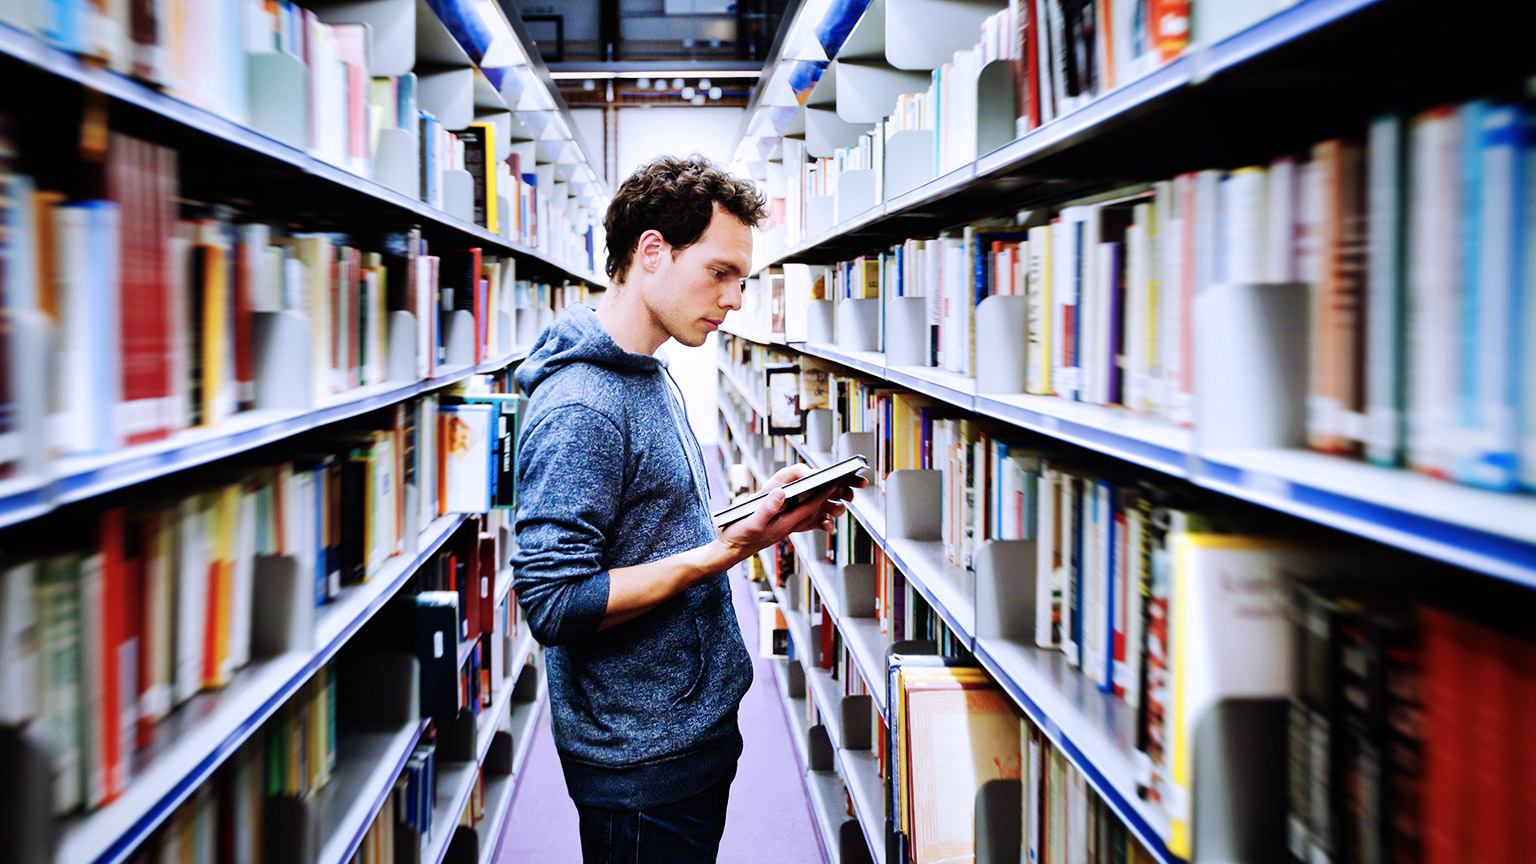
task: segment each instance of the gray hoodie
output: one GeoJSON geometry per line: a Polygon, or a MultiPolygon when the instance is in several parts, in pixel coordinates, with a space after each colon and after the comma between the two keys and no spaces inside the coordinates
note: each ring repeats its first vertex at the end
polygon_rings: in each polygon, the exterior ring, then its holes
{"type": "Polygon", "coordinates": [[[710,516],[704,460],[662,359],[625,352],[611,339],[591,309],[577,303],[565,310],[541,336],[514,376],[529,401],[517,458],[517,551],[513,556],[515,594],[535,638],[544,645],[555,741],[574,802],[587,806],[640,810],[672,803],[702,791],[732,771],[742,748],[735,712],[752,679],[752,665],[732,607],[726,575],[715,575],[632,621],[598,632],[608,601],[610,569],[642,564],[706,544],[716,537],[710,516]]]}

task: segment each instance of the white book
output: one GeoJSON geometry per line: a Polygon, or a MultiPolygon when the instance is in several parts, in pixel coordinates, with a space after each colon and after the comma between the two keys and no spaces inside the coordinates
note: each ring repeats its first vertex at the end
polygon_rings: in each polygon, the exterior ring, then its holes
{"type": "Polygon", "coordinates": [[[419,498],[420,510],[417,525],[418,533],[425,530],[438,516],[437,470],[438,460],[438,404],[435,396],[428,395],[419,401],[418,434],[418,486],[421,491],[419,498]]]}
{"type": "Polygon", "coordinates": [[[1042,864],[1040,852],[1041,847],[1040,798],[1042,763],[1042,748],[1038,737],[1032,733],[1032,723],[1026,722],[1020,724],[1026,756],[1025,783],[1022,798],[1023,810],[1021,823],[1024,828],[1024,840],[1021,864],[1042,864]]]}
{"type": "Polygon", "coordinates": [[[1059,620],[1061,613],[1061,591],[1057,561],[1061,551],[1061,525],[1059,511],[1061,495],[1061,476],[1059,471],[1048,466],[1042,466],[1039,483],[1038,534],[1036,566],[1036,618],[1035,639],[1038,646],[1046,649],[1059,647],[1059,620]]]}
{"type": "Polygon", "coordinates": [[[1080,601],[1081,627],[1080,666],[1089,680],[1097,686],[1102,686],[1104,658],[1102,633],[1106,624],[1107,604],[1105,571],[1107,567],[1103,543],[1106,532],[1099,504],[1099,483],[1086,479],[1082,486],[1082,508],[1083,528],[1081,572],[1082,594],[1080,601]]]}
{"type": "Polygon", "coordinates": [[[1222,235],[1221,245],[1225,252],[1223,273],[1217,274],[1214,281],[1221,284],[1238,285],[1256,284],[1264,281],[1266,266],[1264,247],[1268,233],[1265,221],[1267,214],[1266,186],[1267,176],[1264,167],[1251,166],[1233,171],[1220,184],[1223,218],[1220,223],[1222,235]]]}
{"type": "Polygon", "coordinates": [[[1174,360],[1173,347],[1177,340],[1182,307],[1179,303],[1183,237],[1181,221],[1175,221],[1175,214],[1183,211],[1176,204],[1178,185],[1173,181],[1161,181],[1155,185],[1151,241],[1152,292],[1150,301],[1154,346],[1150,349],[1153,357],[1148,397],[1154,415],[1172,419],[1169,404],[1170,381],[1174,378],[1174,370],[1169,364],[1174,360]]]}
{"type": "Polygon", "coordinates": [[[1051,391],[1052,338],[1051,281],[1051,253],[1053,246],[1051,225],[1030,227],[1027,255],[1028,343],[1026,380],[1026,392],[1038,395],[1048,395],[1051,391]]]}
{"type": "Polygon", "coordinates": [[[38,640],[41,625],[38,619],[37,595],[39,564],[36,560],[11,563],[0,569],[0,725],[22,725],[35,717],[39,709],[38,640]]]}
{"type": "Polygon", "coordinates": [[[1078,337],[1081,314],[1079,299],[1079,286],[1081,275],[1079,236],[1085,207],[1068,207],[1063,209],[1052,231],[1054,247],[1051,253],[1052,317],[1051,349],[1053,357],[1051,375],[1052,389],[1057,396],[1075,400],[1079,398],[1079,365],[1080,347],[1078,337]]]}
{"type": "Polygon", "coordinates": [[[1147,228],[1151,215],[1151,204],[1136,204],[1135,222],[1126,230],[1126,262],[1124,354],[1125,358],[1123,402],[1129,409],[1144,412],[1151,410],[1152,401],[1149,397],[1152,341],[1151,322],[1150,245],[1147,228]]]}
{"type": "Polygon", "coordinates": [[[204,660],[203,651],[206,627],[208,578],[206,506],[203,494],[191,494],[183,501],[179,510],[180,522],[179,536],[180,544],[177,572],[177,607],[176,644],[177,656],[173,694],[174,702],[179,705],[194,696],[202,687],[204,660]]]}
{"type": "Polygon", "coordinates": [[[67,454],[91,451],[94,443],[92,432],[98,424],[94,416],[105,408],[94,398],[90,384],[94,373],[93,353],[100,348],[94,345],[92,338],[95,305],[91,296],[88,245],[88,212],[82,207],[66,204],[55,208],[56,294],[60,315],[56,367],[59,371],[51,404],[58,407],[53,418],[50,439],[58,442],[60,452],[67,454]]]}
{"type": "Polygon", "coordinates": [[[1450,465],[1448,428],[1453,417],[1458,369],[1455,335],[1459,312],[1460,274],[1455,255],[1460,229],[1459,161],[1461,134],[1459,119],[1453,111],[1435,111],[1414,119],[1410,145],[1408,359],[1408,461],[1416,470],[1447,475],[1450,465]]]}
{"type": "Polygon", "coordinates": [[[1295,651],[1293,625],[1286,600],[1293,580],[1300,577],[1325,577],[1336,567],[1358,568],[1361,562],[1343,562],[1336,553],[1323,548],[1269,538],[1194,533],[1176,527],[1168,538],[1173,557],[1171,594],[1179,607],[1170,617],[1170,637],[1173,647],[1173,697],[1167,723],[1169,743],[1166,756],[1170,770],[1165,801],[1172,827],[1168,847],[1173,854],[1189,858],[1192,842],[1195,737],[1202,721],[1225,700],[1287,700],[1293,692],[1295,651]]]}
{"type": "Polygon", "coordinates": [[[1266,211],[1263,230],[1263,253],[1264,281],[1271,283],[1289,283],[1297,281],[1295,239],[1298,204],[1298,172],[1295,157],[1282,157],[1269,164],[1265,201],[1266,211]]]}
{"type": "Polygon", "coordinates": [[[269,269],[271,265],[270,227],[260,222],[235,225],[235,229],[239,251],[236,259],[246,285],[250,286],[251,309],[255,312],[275,312],[282,308],[277,286],[269,269]]]}
{"type": "Polygon", "coordinates": [[[1090,864],[1088,853],[1089,826],[1088,822],[1089,794],[1084,775],[1073,767],[1068,767],[1067,801],[1066,864],[1090,864]]]}

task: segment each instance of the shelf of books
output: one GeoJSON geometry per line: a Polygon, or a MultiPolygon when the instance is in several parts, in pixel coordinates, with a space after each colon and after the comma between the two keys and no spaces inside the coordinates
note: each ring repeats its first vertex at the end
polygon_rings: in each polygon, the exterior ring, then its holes
{"type": "Polygon", "coordinates": [[[192,3],[170,19],[115,21],[128,7],[62,6],[34,22],[0,9],[0,62],[12,75],[0,148],[5,270],[0,310],[0,744],[8,774],[0,822],[0,859],[21,864],[107,864],[213,859],[323,863],[470,860],[499,833],[541,698],[539,653],[518,618],[510,567],[518,402],[509,372],[559,310],[592,290],[592,216],[603,194],[521,24],[493,4],[370,0],[313,10],[283,3],[249,9],[192,3]],[[461,28],[466,11],[485,28],[461,28]]]}
{"type": "Polygon", "coordinates": [[[40,74],[82,86],[111,100],[114,107],[142,113],[194,147],[215,143],[233,158],[284,170],[324,181],[308,194],[342,192],[332,206],[358,205],[361,213],[385,208],[391,219],[420,219],[431,232],[522,258],[531,271],[598,284],[594,255],[601,250],[599,203],[606,192],[573,133],[569,116],[544,67],[515,12],[475,0],[370,0],[309,10],[286,2],[247,16],[224,10],[197,10],[192,21],[151,19],[129,26],[127,8],[70,11],[36,22],[15,14],[0,22],[0,54],[40,74]]]}
{"type": "Polygon", "coordinates": [[[933,860],[935,824],[970,845],[990,823],[1032,855],[1075,848],[1087,819],[1160,862],[1336,858],[1366,846],[1392,854],[1519,860],[1505,839],[1460,843],[1473,821],[1439,811],[1453,800],[1521,801],[1498,777],[1514,751],[1510,709],[1492,708],[1475,745],[1448,699],[1473,673],[1517,676],[1495,685],[1500,706],[1524,704],[1536,570],[1536,381],[1526,168],[1533,63],[1502,31],[1531,24],[1532,10],[1480,3],[1478,23],[1438,40],[1450,62],[1416,70],[1393,50],[1448,25],[1417,2],[1195,3],[1142,19],[1129,4],[985,3],[880,0],[832,10],[818,32],[827,62],[786,61],[791,86],[776,88],[773,68],[739,155],[775,204],[743,307],[767,311],[721,337],[721,401],[748,476],[795,460],[819,467],[858,452],[875,468],[832,537],[802,538],[762,563],[798,653],[812,640],[806,690],[825,702],[838,680],[876,689],[892,757],[881,768],[892,828],[882,835],[900,860],[933,860]],[[1018,769],[977,776],[974,808],[910,821],[925,780],[915,763],[926,726],[908,722],[931,673],[899,669],[905,657],[938,656],[945,687],[997,691],[1022,719],[1018,769]],[[1022,779],[1023,819],[991,823],[988,784],[1022,779]],[[856,65],[898,89],[878,107],[848,83],[856,65]],[[927,22],[920,45],[888,22],[906,14],[927,22]],[[1092,57],[1073,69],[1059,55],[1086,37],[1092,57]],[[884,649],[872,670],[865,620],[884,649]],[[1424,724],[1410,729],[1390,719],[1423,711],[1424,724]]]}

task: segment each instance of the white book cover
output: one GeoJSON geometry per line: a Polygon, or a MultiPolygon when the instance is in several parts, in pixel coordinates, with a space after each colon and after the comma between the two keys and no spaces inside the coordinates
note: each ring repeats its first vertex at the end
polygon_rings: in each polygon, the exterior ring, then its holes
{"type": "Polygon", "coordinates": [[[1175,362],[1173,346],[1177,341],[1181,309],[1180,294],[1183,233],[1182,221],[1175,221],[1175,214],[1181,211],[1176,202],[1179,186],[1173,181],[1162,181],[1155,185],[1151,239],[1151,266],[1152,270],[1151,315],[1153,367],[1148,396],[1151,410],[1155,415],[1171,419],[1169,399],[1169,383],[1174,377],[1174,368],[1168,364],[1175,362]]]}
{"type": "Polygon", "coordinates": [[[1028,345],[1026,379],[1026,392],[1037,395],[1049,395],[1051,391],[1052,339],[1052,309],[1051,254],[1053,246],[1051,225],[1031,227],[1029,233],[1027,264],[1028,270],[1028,345]]]}
{"type": "Polygon", "coordinates": [[[483,513],[491,510],[490,491],[493,427],[495,406],[483,405],[442,406],[439,410],[443,419],[445,452],[444,460],[448,474],[446,508],[448,512],[483,513]]]}
{"type": "Polygon", "coordinates": [[[1105,384],[1108,338],[1109,305],[1106,269],[1101,241],[1103,206],[1086,207],[1078,253],[1079,280],[1078,284],[1079,338],[1078,355],[1080,400],[1101,405],[1108,390],[1105,384]]]}
{"type": "Polygon", "coordinates": [[[93,299],[90,295],[90,270],[88,250],[88,212],[82,206],[65,204],[55,208],[55,287],[60,317],[56,367],[59,371],[51,404],[59,407],[53,418],[51,439],[56,441],[63,454],[87,452],[93,447],[92,431],[97,425],[94,415],[105,408],[93,399],[90,383],[94,375],[93,353],[100,349],[92,340],[93,299]]]}
{"type": "Polygon", "coordinates": [[[1225,700],[1288,700],[1294,679],[1294,627],[1288,610],[1287,593],[1295,578],[1325,576],[1340,560],[1330,551],[1271,538],[1207,534],[1176,530],[1168,537],[1174,558],[1170,623],[1174,662],[1168,762],[1172,771],[1165,800],[1172,826],[1168,847],[1176,856],[1189,857],[1192,841],[1195,734],[1203,718],[1225,700]]]}
{"type": "Polygon", "coordinates": [[[39,568],[38,561],[24,561],[10,564],[0,571],[0,725],[20,725],[30,721],[38,712],[38,639],[41,628],[38,613],[36,592],[39,568]]]}
{"type": "Polygon", "coordinates": [[[418,433],[418,486],[421,491],[419,498],[420,509],[416,529],[417,533],[424,531],[437,518],[439,506],[438,493],[439,485],[437,477],[439,460],[438,429],[439,425],[438,404],[435,396],[428,395],[419,400],[418,433]]]}
{"type": "Polygon", "coordinates": [[[370,576],[377,572],[394,553],[397,544],[396,531],[396,517],[399,492],[395,472],[394,442],[387,436],[380,435],[374,446],[373,461],[374,476],[373,489],[373,504],[374,526],[372,534],[372,543],[368,556],[368,572],[370,576]]]}
{"type": "Polygon", "coordinates": [[[204,658],[203,651],[207,621],[208,564],[207,557],[207,529],[204,495],[192,494],[185,499],[180,507],[179,558],[177,569],[177,614],[176,637],[177,658],[173,691],[174,702],[179,705],[194,696],[202,687],[204,658]]]}
{"type": "Polygon", "coordinates": [[[1060,553],[1060,522],[1059,511],[1061,484],[1060,472],[1048,466],[1042,466],[1039,485],[1038,533],[1036,572],[1036,618],[1035,639],[1038,646],[1046,649],[1059,647],[1059,629],[1061,593],[1057,561],[1060,553]]]}
{"type": "Polygon", "coordinates": [[[1263,230],[1263,253],[1264,281],[1271,283],[1289,283],[1297,281],[1295,240],[1298,209],[1298,172],[1295,158],[1287,156],[1274,160],[1268,168],[1265,202],[1266,211],[1263,230]]]}
{"type": "Polygon", "coordinates": [[[1081,270],[1079,248],[1080,224],[1084,216],[1082,207],[1066,207],[1061,211],[1059,219],[1052,227],[1053,248],[1051,252],[1051,314],[1052,389],[1056,395],[1073,400],[1078,399],[1079,379],[1078,359],[1079,353],[1078,326],[1081,316],[1079,304],[1079,282],[1081,270]]]}
{"type": "Polygon", "coordinates": [[[1417,470],[1440,475],[1449,474],[1450,462],[1448,429],[1453,417],[1458,369],[1456,342],[1461,276],[1454,257],[1460,230],[1459,160],[1461,130],[1454,110],[1436,110],[1414,118],[1410,145],[1408,330],[1408,462],[1417,470]]]}
{"type": "Polygon", "coordinates": [[[1225,252],[1224,271],[1216,276],[1215,283],[1234,285],[1256,284],[1264,281],[1266,266],[1264,242],[1268,232],[1265,222],[1267,214],[1267,175],[1264,167],[1250,166],[1233,171],[1220,184],[1223,218],[1218,226],[1222,233],[1221,244],[1225,252]]]}
{"type": "Polygon", "coordinates": [[[1091,864],[1088,854],[1089,822],[1089,794],[1084,776],[1076,768],[1068,766],[1068,779],[1066,793],[1066,864],[1091,864]]]}

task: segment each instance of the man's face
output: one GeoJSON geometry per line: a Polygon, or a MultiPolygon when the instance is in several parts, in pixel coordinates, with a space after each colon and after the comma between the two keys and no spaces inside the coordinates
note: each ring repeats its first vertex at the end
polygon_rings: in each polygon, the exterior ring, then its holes
{"type": "Polygon", "coordinates": [[[750,269],[752,245],[751,228],[717,205],[712,219],[698,242],[676,254],[660,254],[657,268],[644,289],[645,303],[656,323],[672,338],[685,345],[696,347],[704,344],[708,334],[719,327],[729,311],[741,308],[741,281],[750,269]]]}

